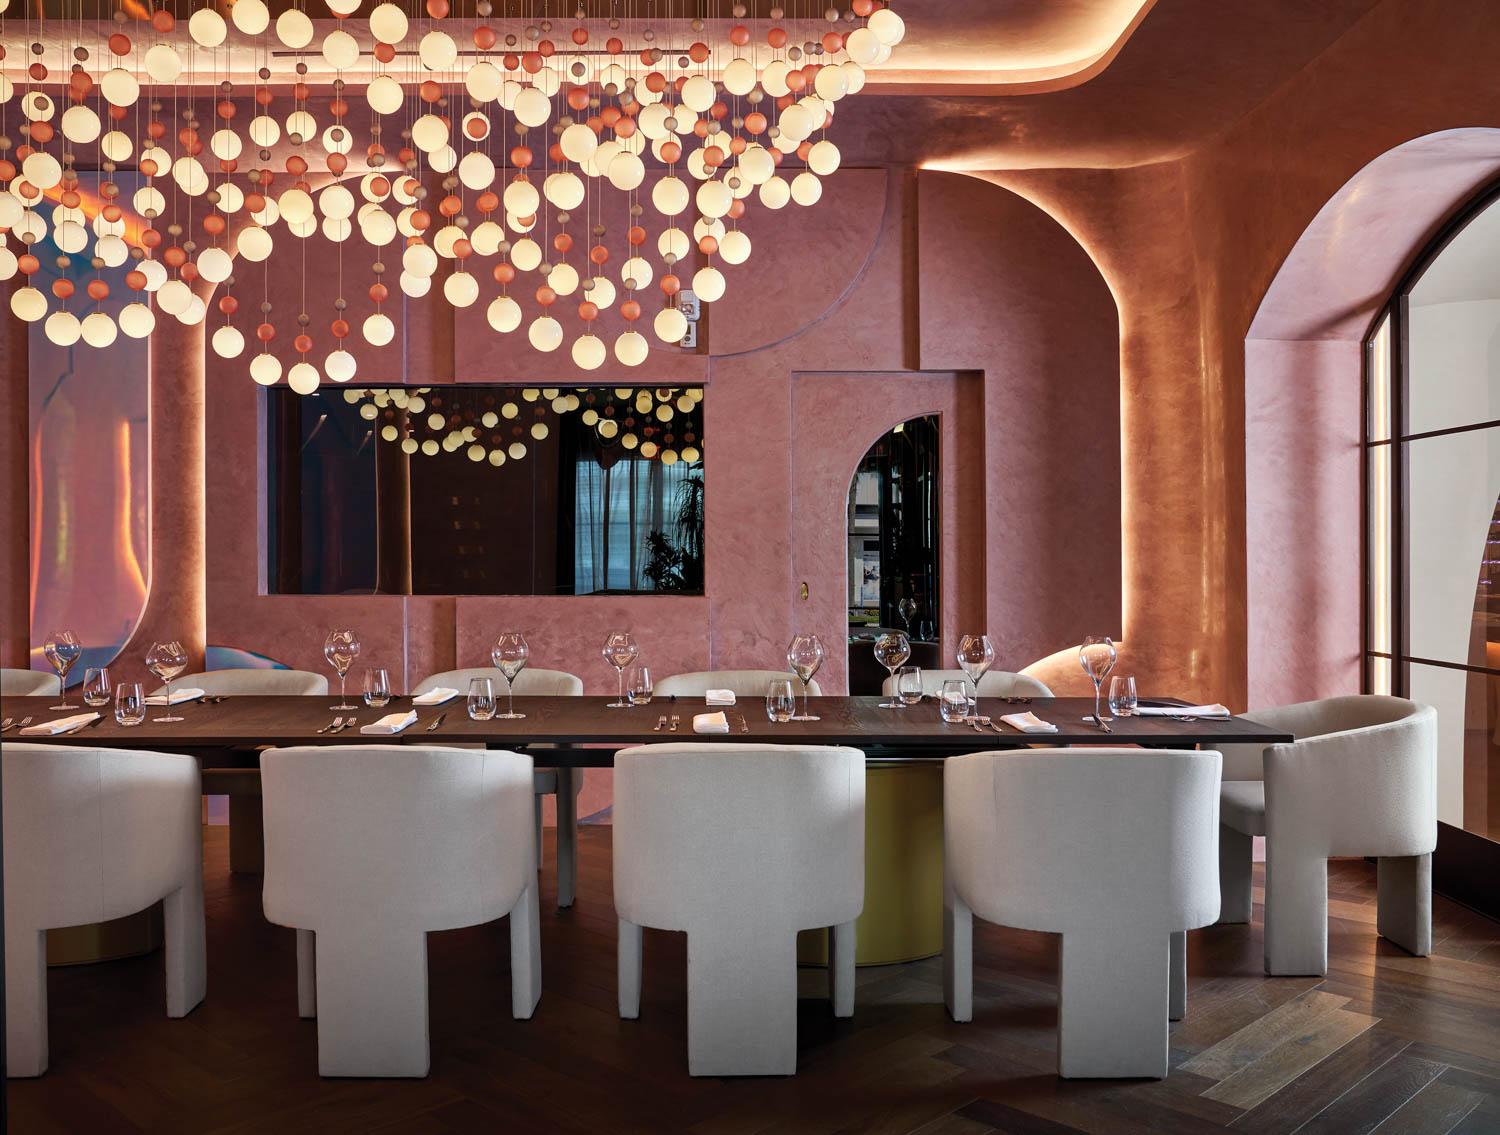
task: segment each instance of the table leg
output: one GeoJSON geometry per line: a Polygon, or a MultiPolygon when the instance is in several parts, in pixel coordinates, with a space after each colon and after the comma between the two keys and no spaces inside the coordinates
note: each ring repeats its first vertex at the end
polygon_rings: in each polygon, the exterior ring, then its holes
{"type": "Polygon", "coordinates": [[[577,798],[575,786],[579,771],[570,767],[558,767],[557,773],[556,813],[557,817],[557,900],[559,908],[571,907],[575,902],[577,878],[577,798]]]}
{"type": "Polygon", "coordinates": [[[236,794],[229,797],[230,870],[235,873],[263,873],[264,867],[262,796],[236,794]]]}

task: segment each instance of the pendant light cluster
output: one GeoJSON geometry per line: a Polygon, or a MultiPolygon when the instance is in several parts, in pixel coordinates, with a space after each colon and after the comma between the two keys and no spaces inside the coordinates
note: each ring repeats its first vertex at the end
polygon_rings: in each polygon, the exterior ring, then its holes
{"type": "Polygon", "coordinates": [[[537,351],[568,350],[580,370],[645,362],[651,335],[674,344],[688,331],[679,294],[712,304],[727,294],[725,267],[745,263],[753,249],[740,224],[748,210],[815,205],[841,156],[827,135],[840,101],[864,87],[867,67],[885,62],[905,30],[885,0],[771,7],[763,20],[734,3],[727,18],[704,18],[704,0],[615,0],[606,16],[541,0],[509,0],[501,14],[486,0],[461,15],[445,0],[381,2],[359,19],[362,0],[327,0],[327,15],[291,8],[273,19],[263,0],[234,0],[227,20],[212,6],[193,11],[184,28],[167,8],[122,7],[114,25],[30,21],[0,5],[0,275],[26,275],[10,309],[59,344],[107,347],[118,335],[149,336],[160,311],[190,325],[209,318],[199,281],[220,286],[211,346],[226,359],[247,354],[252,378],[310,394],[325,378],[344,383],[356,376],[359,344],[387,345],[398,332],[388,301],[436,293],[456,309],[481,304],[495,333],[522,332],[537,351]],[[284,285],[314,232],[336,244],[339,294],[300,297],[293,312],[284,285]],[[372,274],[362,282],[375,308],[356,328],[346,318],[344,251],[372,274]],[[105,271],[128,263],[129,302],[111,315],[105,271]],[[58,251],[51,297],[31,282],[48,235],[58,251]],[[628,328],[607,344],[595,329],[600,313],[616,305],[628,328]],[[262,293],[244,330],[236,325],[240,292],[259,278],[262,293]],[[285,371],[269,345],[288,334],[299,360],[285,371]],[[101,170],[97,200],[83,190],[76,168],[101,170]],[[142,184],[125,200],[116,175],[134,168],[142,184]]]}

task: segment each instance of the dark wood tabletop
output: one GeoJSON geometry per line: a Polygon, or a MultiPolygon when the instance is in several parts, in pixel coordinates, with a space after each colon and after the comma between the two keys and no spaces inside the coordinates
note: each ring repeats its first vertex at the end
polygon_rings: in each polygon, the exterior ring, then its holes
{"type": "MultiPolygon", "coordinates": [[[[608,697],[516,697],[515,705],[523,720],[470,721],[463,695],[440,706],[413,706],[409,697],[397,698],[386,708],[333,711],[337,696],[238,696],[213,704],[181,702],[171,710],[182,722],[161,723],[166,707],[150,706],[145,724],[120,727],[107,707],[103,721],[78,733],[52,737],[24,737],[13,727],[0,739],[180,751],[238,751],[243,755],[226,763],[253,765],[255,747],[312,744],[417,744],[482,743],[499,749],[546,743],[545,764],[581,767],[608,767],[615,749],[639,743],[695,741],[772,744],[845,744],[865,749],[872,758],[928,757],[1030,745],[1132,745],[1191,748],[1233,743],[1271,744],[1293,740],[1289,734],[1242,717],[1177,720],[1159,717],[1115,718],[1108,735],[1085,717],[1093,712],[1092,698],[979,699],[979,714],[990,717],[998,729],[944,723],[934,699],[903,709],[880,709],[878,697],[823,696],[810,701],[819,722],[769,722],[762,698],[742,698],[734,707],[708,707],[702,698],[657,699],[644,707],[608,708],[608,697]],[[398,736],[361,735],[358,727],[415,707],[419,720],[398,736]],[[1058,727],[1056,734],[1025,734],[1000,722],[1001,716],[1029,710],[1058,727]],[[731,725],[729,734],[693,734],[693,716],[722,708],[731,725]],[[355,725],[338,733],[317,733],[337,716],[354,719],[355,725]],[[680,719],[676,733],[669,728],[674,714],[680,719]],[[655,728],[664,714],[668,726],[655,728]]],[[[5,698],[0,718],[32,716],[35,724],[70,715],[47,710],[57,696],[5,698]]]]}

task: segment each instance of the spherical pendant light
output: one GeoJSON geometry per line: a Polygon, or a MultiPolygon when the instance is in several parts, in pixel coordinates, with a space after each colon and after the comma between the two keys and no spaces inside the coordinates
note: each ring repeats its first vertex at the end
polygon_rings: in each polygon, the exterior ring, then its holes
{"type": "Polygon", "coordinates": [[[237,29],[244,34],[254,36],[263,33],[269,25],[269,11],[263,0],[236,0],[231,10],[231,19],[237,29]]]}
{"type": "Polygon", "coordinates": [[[480,61],[471,66],[465,75],[465,84],[467,92],[471,98],[480,103],[495,101],[500,95],[504,80],[500,71],[492,64],[487,61],[480,61]]]}
{"type": "Polygon", "coordinates": [[[723,75],[724,88],[732,95],[741,96],[749,94],[756,84],[756,71],[754,66],[748,59],[736,58],[726,65],[723,75]]]}
{"type": "Polygon", "coordinates": [[[713,81],[702,75],[693,75],[683,83],[680,93],[681,100],[688,108],[698,113],[707,112],[715,100],[716,93],[713,81]]]}
{"type": "Polygon", "coordinates": [[[412,298],[420,298],[428,294],[431,288],[431,277],[417,276],[403,270],[399,278],[399,285],[403,293],[412,298]]]}
{"type": "Polygon", "coordinates": [[[500,296],[491,302],[487,310],[487,320],[494,330],[501,333],[509,333],[519,327],[522,317],[522,312],[518,303],[509,296],[500,296]]]}
{"type": "Polygon", "coordinates": [[[688,321],[678,308],[663,308],[654,319],[653,328],[658,338],[667,343],[678,344],[687,335],[688,321]]]}
{"type": "Polygon", "coordinates": [[[562,326],[556,319],[549,316],[541,316],[533,321],[528,330],[528,338],[532,346],[539,351],[546,352],[554,351],[561,345],[564,336],[562,326]]]}
{"type": "Polygon", "coordinates": [[[189,302],[185,310],[176,316],[180,323],[189,326],[194,326],[202,322],[206,318],[207,310],[205,302],[196,295],[191,295],[189,302]]]}
{"type": "Polygon", "coordinates": [[[282,373],[282,365],[276,357],[267,353],[263,353],[253,358],[249,368],[252,379],[257,383],[264,386],[274,385],[280,378],[282,373]]]}
{"type": "Polygon", "coordinates": [[[614,353],[619,362],[627,366],[637,366],[644,362],[649,354],[649,344],[646,338],[638,332],[628,331],[618,336],[614,345],[614,353]]]}
{"type": "Polygon", "coordinates": [[[60,310],[49,315],[44,324],[44,333],[48,340],[57,346],[70,346],[77,342],[81,335],[81,324],[75,315],[65,310],[60,310]]]}
{"type": "Polygon", "coordinates": [[[502,198],[505,209],[518,217],[534,216],[540,204],[540,197],[535,187],[528,181],[518,177],[506,186],[502,198]]]}
{"type": "Polygon", "coordinates": [[[119,328],[127,336],[134,339],[142,339],[150,335],[155,326],[155,316],[149,306],[139,302],[133,302],[122,308],[118,318],[119,328]]]}
{"type": "Polygon", "coordinates": [[[258,226],[242,229],[237,238],[237,252],[240,257],[250,262],[260,263],[267,259],[273,250],[274,244],[273,239],[268,231],[258,226]]]}
{"type": "Polygon", "coordinates": [[[641,290],[649,286],[652,281],[654,273],[650,262],[641,257],[631,257],[622,264],[620,272],[620,279],[628,289],[641,290]]]}
{"type": "Polygon", "coordinates": [[[822,185],[816,174],[805,171],[796,176],[791,183],[791,193],[792,199],[801,206],[810,206],[814,204],[820,199],[822,192],[822,185]]]}
{"type": "Polygon", "coordinates": [[[286,133],[295,140],[309,141],[317,136],[318,132],[316,120],[313,115],[303,109],[292,113],[285,121],[286,133]]]}
{"type": "Polygon", "coordinates": [[[711,303],[721,299],[726,289],[725,276],[716,268],[709,265],[698,270],[693,276],[692,289],[701,301],[711,303]]]}
{"type": "Polygon", "coordinates": [[[879,42],[887,46],[894,46],[900,43],[904,37],[905,27],[902,17],[887,8],[875,11],[870,15],[867,26],[869,31],[875,35],[879,42]]]}
{"type": "Polygon", "coordinates": [[[856,29],[850,33],[845,46],[850,59],[863,66],[873,63],[877,58],[882,42],[869,27],[856,29]]]}
{"type": "Polygon", "coordinates": [[[558,296],[567,296],[572,294],[578,289],[580,278],[577,270],[567,263],[556,264],[547,277],[547,283],[558,296]]]}
{"type": "Polygon", "coordinates": [[[820,176],[827,176],[833,174],[840,167],[841,155],[836,145],[831,141],[825,139],[813,144],[808,155],[808,168],[814,173],[820,176]]]}
{"type": "Polygon", "coordinates": [[[478,298],[479,288],[474,276],[466,272],[453,272],[444,282],[443,290],[445,298],[454,308],[465,308],[471,306],[478,298]]]}
{"type": "Polygon", "coordinates": [[[371,12],[369,18],[370,31],[377,41],[393,45],[401,43],[405,38],[409,29],[409,21],[402,8],[392,2],[378,4],[371,12]]]}
{"type": "Polygon", "coordinates": [[[523,125],[532,128],[542,126],[550,116],[551,108],[550,100],[543,92],[535,87],[525,87],[517,94],[513,111],[517,120],[523,125]]]}
{"type": "Polygon", "coordinates": [[[60,124],[64,137],[73,142],[86,145],[96,140],[101,132],[101,125],[97,114],[88,106],[80,104],[71,107],[62,114],[60,124]]]}
{"type": "Polygon", "coordinates": [[[0,245],[0,281],[12,279],[18,270],[18,262],[16,257],[7,246],[0,245]]]}
{"type": "Polygon", "coordinates": [[[355,356],[346,350],[339,348],[328,354],[324,361],[324,372],[331,380],[341,383],[347,382],[354,377],[357,367],[355,356]]]}
{"type": "Polygon", "coordinates": [[[421,63],[430,71],[445,71],[454,66],[458,56],[458,49],[453,39],[446,32],[432,31],[424,35],[419,44],[418,52],[421,63]]]}
{"type": "Polygon", "coordinates": [[[117,339],[118,328],[114,320],[106,312],[96,311],[86,316],[81,323],[81,337],[86,344],[92,347],[101,349],[110,345],[117,339]]]}
{"type": "Polygon", "coordinates": [[[153,293],[157,291],[166,283],[168,278],[166,269],[160,261],[154,260],[143,260],[138,264],[138,268],[145,276],[147,281],[144,290],[153,293]]]}
{"type": "Polygon", "coordinates": [[[44,191],[51,189],[60,182],[62,174],[62,165],[52,154],[41,151],[35,151],[26,157],[22,164],[22,172],[27,181],[44,191]]]}
{"type": "Polygon", "coordinates": [[[255,145],[262,147],[274,146],[280,137],[280,126],[275,119],[265,115],[259,115],[251,120],[247,132],[250,139],[255,145]]]}
{"type": "Polygon", "coordinates": [[[586,198],[586,188],[583,180],[571,171],[562,171],[548,176],[543,183],[543,194],[547,200],[559,209],[566,211],[578,208],[586,198]]]}
{"type": "Polygon", "coordinates": [[[191,37],[199,46],[210,48],[216,47],[224,42],[227,34],[227,26],[222,16],[211,8],[201,8],[193,13],[188,22],[188,30],[191,37]]]}
{"type": "Polygon", "coordinates": [[[496,173],[494,162],[489,156],[481,152],[476,151],[467,154],[460,160],[457,171],[460,182],[466,187],[476,192],[488,189],[494,181],[496,173]]]}
{"type": "Polygon", "coordinates": [[[404,93],[399,82],[387,75],[378,75],[372,79],[366,90],[366,98],[372,109],[380,114],[393,114],[400,109],[404,100],[404,93]]]}
{"type": "Polygon", "coordinates": [[[697,207],[703,216],[709,218],[718,218],[726,216],[733,204],[733,193],[723,181],[713,180],[701,184],[696,195],[697,207]]]}
{"type": "Polygon", "coordinates": [[[243,141],[237,133],[230,129],[221,129],[212,134],[209,141],[209,148],[215,157],[225,161],[232,161],[238,158],[243,148],[243,141]]]}
{"type": "Polygon", "coordinates": [[[139,83],[135,76],[123,68],[115,68],[105,73],[100,82],[100,89],[106,100],[116,106],[128,107],[136,102],[139,96],[139,83]]]}
{"type": "Polygon", "coordinates": [[[33,287],[27,286],[13,291],[10,302],[11,310],[17,317],[28,323],[36,322],[44,317],[47,311],[47,301],[44,293],[33,287]]]}
{"type": "Polygon", "coordinates": [[[724,261],[731,265],[738,265],[747,261],[751,252],[751,240],[744,232],[737,230],[731,230],[719,239],[719,254],[724,261]]]}
{"type": "Polygon", "coordinates": [[[537,242],[528,237],[513,243],[511,251],[511,262],[518,271],[533,271],[540,265],[542,257],[541,249],[537,242]]]}
{"type": "Polygon", "coordinates": [[[603,276],[594,276],[591,281],[591,286],[587,290],[587,298],[602,310],[612,306],[616,298],[617,293],[614,284],[607,278],[603,276]]]}
{"type": "Polygon", "coordinates": [[[288,384],[295,393],[305,396],[315,391],[321,383],[321,376],[315,367],[305,362],[300,362],[293,365],[288,372],[288,384]]]}
{"type": "Polygon", "coordinates": [[[283,218],[289,223],[302,224],[312,219],[314,212],[314,205],[311,196],[301,189],[291,188],[284,191],[277,200],[278,207],[283,218]]]}
{"type": "Polygon", "coordinates": [[[429,278],[436,272],[438,265],[438,255],[431,246],[419,243],[408,246],[403,254],[403,270],[415,276],[429,278]]]}
{"type": "Polygon", "coordinates": [[[178,315],[186,311],[190,305],[193,295],[187,284],[179,279],[170,279],[162,285],[156,294],[158,306],[169,314],[178,315]]]}
{"type": "Polygon", "coordinates": [[[202,251],[198,257],[197,264],[201,276],[212,283],[220,283],[229,278],[233,271],[233,260],[222,248],[210,247],[202,251]]]}
{"type": "Polygon", "coordinates": [[[413,122],[411,130],[412,141],[421,149],[430,153],[440,148],[447,143],[449,135],[448,125],[439,116],[429,113],[420,116],[413,122]]]}
{"type": "Polygon", "coordinates": [[[349,70],[357,65],[359,58],[359,45],[352,35],[338,28],[324,37],[321,48],[322,57],[328,65],[336,70],[349,70]]]}
{"type": "Polygon", "coordinates": [[[382,313],[375,313],[368,317],[362,325],[362,334],[366,341],[375,347],[384,346],[392,342],[395,332],[394,322],[387,316],[382,313]]]}
{"type": "Polygon", "coordinates": [[[565,158],[571,161],[579,163],[586,161],[593,153],[599,141],[593,130],[583,123],[575,123],[565,129],[559,139],[559,145],[565,158]]]}
{"type": "Polygon", "coordinates": [[[181,58],[171,46],[164,44],[157,44],[148,49],[144,57],[144,63],[148,76],[155,82],[161,84],[170,84],[176,81],[182,72],[183,66],[181,58]]]}
{"type": "Polygon", "coordinates": [[[276,34],[281,43],[288,48],[300,49],[311,43],[314,33],[314,26],[311,19],[302,11],[294,7],[278,15],[276,23],[276,34]]]}
{"type": "Polygon", "coordinates": [[[583,370],[590,371],[598,369],[605,361],[608,353],[604,343],[600,338],[592,334],[585,334],[574,341],[571,351],[574,364],[583,370]]]}
{"type": "Polygon", "coordinates": [[[819,70],[814,82],[814,88],[820,97],[831,102],[843,98],[847,89],[847,77],[839,66],[825,66],[819,70]]]}
{"type": "Polygon", "coordinates": [[[245,343],[242,333],[232,326],[227,325],[219,328],[214,332],[211,342],[212,349],[219,357],[227,359],[236,358],[242,353],[245,343]]]}
{"type": "Polygon", "coordinates": [[[658,181],[652,190],[652,201],[658,212],[668,216],[680,215],[688,206],[690,197],[686,184],[674,176],[667,176],[658,181]]]}

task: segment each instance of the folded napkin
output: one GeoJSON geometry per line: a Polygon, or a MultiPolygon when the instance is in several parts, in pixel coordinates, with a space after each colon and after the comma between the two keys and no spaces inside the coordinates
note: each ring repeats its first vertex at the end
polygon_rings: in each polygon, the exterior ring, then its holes
{"type": "Polygon", "coordinates": [[[442,704],[457,696],[459,691],[453,688],[437,687],[412,698],[414,705],[433,706],[442,704]]]}
{"type": "Polygon", "coordinates": [[[1138,706],[1136,713],[1142,716],[1190,716],[1216,718],[1227,718],[1232,716],[1230,710],[1222,704],[1215,703],[1206,705],[1186,706],[1138,706]]]}
{"type": "Polygon", "coordinates": [[[729,730],[728,722],[725,714],[721,712],[696,714],[693,719],[693,729],[696,734],[727,734],[729,730]]]}
{"type": "Polygon", "coordinates": [[[706,703],[710,706],[732,706],[736,704],[736,695],[732,690],[724,689],[708,689],[706,693],[706,703]]]}
{"type": "Polygon", "coordinates": [[[1058,727],[1039,718],[1032,712],[1028,711],[1022,713],[1003,715],[1000,720],[1020,731],[1027,734],[1058,733],[1058,727]]]}
{"type": "Polygon", "coordinates": [[[146,704],[158,706],[170,704],[174,705],[196,699],[204,696],[205,690],[194,688],[182,688],[172,690],[169,703],[165,694],[155,694],[146,698],[146,704]]]}
{"type": "Polygon", "coordinates": [[[20,735],[35,736],[48,736],[62,733],[79,725],[98,719],[100,715],[96,712],[91,712],[79,714],[31,726],[20,730],[20,735]]]}
{"type": "Polygon", "coordinates": [[[417,714],[412,709],[403,713],[399,712],[386,715],[373,723],[360,728],[361,734],[377,735],[381,734],[388,735],[399,733],[417,721],[417,714]]]}

